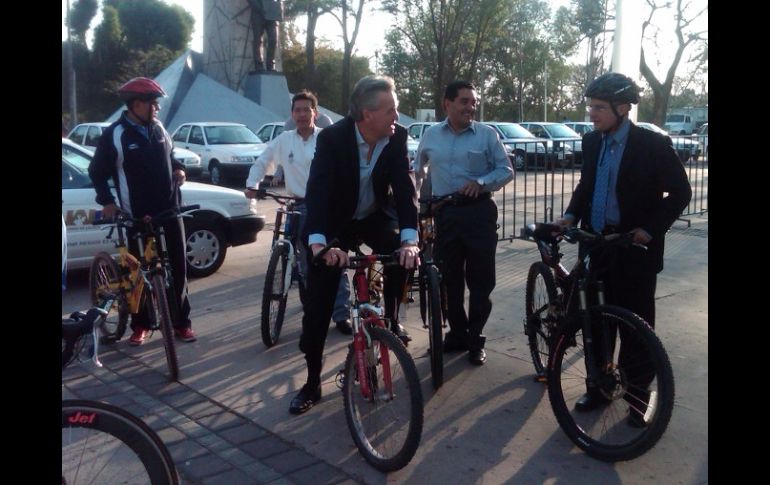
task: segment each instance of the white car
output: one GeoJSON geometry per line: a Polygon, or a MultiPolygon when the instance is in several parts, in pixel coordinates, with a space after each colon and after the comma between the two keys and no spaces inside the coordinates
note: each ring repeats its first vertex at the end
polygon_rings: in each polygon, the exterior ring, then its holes
{"type": "Polygon", "coordinates": [[[701,151],[705,156],[708,160],[708,121],[699,128],[697,133],[697,137],[701,146],[701,151]]]}
{"type": "Polygon", "coordinates": [[[267,143],[280,135],[284,130],[285,122],[271,122],[265,124],[261,126],[257,132],[257,136],[264,142],[267,143]]]}
{"type": "Polygon", "coordinates": [[[594,130],[594,122],[565,122],[564,125],[565,125],[573,130],[581,136],[594,130]]]}
{"type": "Polygon", "coordinates": [[[211,182],[216,185],[222,185],[229,179],[239,186],[244,186],[249,170],[253,163],[266,148],[266,144],[252,131],[245,125],[237,123],[221,122],[196,122],[181,124],[171,136],[175,147],[189,149],[200,156],[203,170],[209,174],[211,182]]]}
{"type": "MultiPolygon", "coordinates": [[[[183,219],[185,227],[188,276],[193,277],[204,277],[216,272],[223,263],[228,247],[254,242],[259,231],[265,226],[265,216],[257,214],[256,201],[248,199],[240,191],[187,181],[181,188],[183,204],[199,204],[201,208],[190,213],[193,217],[183,219]]],[[[96,195],[87,170],[94,153],[62,137],[62,212],[67,228],[67,264],[69,269],[88,268],[95,253],[102,251],[117,254],[114,244],[115,239],[107,239],[110,226],[93,226],[92,221],[100,217],[102,207],[95,202],[96,195]]]]}
{"type": "MultiPolygon", "coordinates": [[[[76,143],[92,150],[96,149],[97,143],[103,132],[112,123],[104,122],[81,123],[72,129],[66,137],[76,143]]],[[[195,152],[181,148],[175,148],[172,155],[177,160],[185,166],[186,176],[190,178],[200,176],[202,171],[201,164],[201,159],[195,152]]]]}

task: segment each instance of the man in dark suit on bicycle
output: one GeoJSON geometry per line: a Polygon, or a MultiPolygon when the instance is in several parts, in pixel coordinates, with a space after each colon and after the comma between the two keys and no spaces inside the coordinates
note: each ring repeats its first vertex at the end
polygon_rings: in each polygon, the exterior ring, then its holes
{"type": "MultiPolygon", "coordinates": [[[[647,246],[647,251],[636,246],[609,249],[615,252],[603,277],[607,303],[627,308],[642,317],[651,327],[655,327],[655,294],[657,273],[662,270],[665,234],[690,201],[691,189],[687,176],[669,137],[637,127],[627,118],[633,104],[639,103],[641,89],[628,76],[610,72],[595,79],[586,90],[587,105],[595,130],[583,136],[584,161],[579,182],[563,218],[555,222],[565,227],[580,222],[582,227],[602,234],[633,233],[634,242],[647,246]]],[[[627,380],[645,390],[649,385],[651,372],[626,364],[627,380]]],[[[607,403],[600,395],[586,393],[576,404],[577,411],[589,411],[607,403]]],[[[636,359],[630,337],[621,333],[620,365],[636,359]]],[[[636,427],[646,426],[641,410],[631,406],[628,423],[636,427]]],[[[598,254],[593,256],[594,262],[603,257],[598,254]]]]}
{"type": "Polygon", "coordinates": [[[382,76],[367,76],[358,81],[351,95],[349,115],[319,133],[306,191],[307,219],[305,230],[312,255],[316,255],[329,243],[336,239],[340,242],[326,252],[320,264],[310,264],[308,288],[309,300],[304,310],[300,348],[305,355],[308,376],[305,384],[291,402],[289,410],[292,414],[306,413],[321,397],[320,379],[324,346],[341,269],[348,261],[348,249],[360,239],[376,253],[391,253],[400,248],[400,266],[386,268],[384,293],[385,315],[391,322],[391,329],[406,343],[410,338],[397,319],[397,300],[401,295],[407,274],[404,268],[413,269],[418,261],[417,234],[417,199],[414,174],[410,169],[406,145],[407,131],[396,124],[398,104],[393,79],[382,76]]]}

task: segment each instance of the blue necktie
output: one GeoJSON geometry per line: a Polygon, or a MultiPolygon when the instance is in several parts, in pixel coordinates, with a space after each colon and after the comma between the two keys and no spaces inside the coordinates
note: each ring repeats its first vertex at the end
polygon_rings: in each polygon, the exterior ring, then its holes
{"type": "Polygon", "coordinates": [[[605,225],[605,217],[609,184],[609,168],[610,162],[607,156],[607,150],[614,141],[609,137],[605,142],[605,146],[598,164],[592,204],[591,219],[591,225],[595,232],[601,232],[605,225]]]}

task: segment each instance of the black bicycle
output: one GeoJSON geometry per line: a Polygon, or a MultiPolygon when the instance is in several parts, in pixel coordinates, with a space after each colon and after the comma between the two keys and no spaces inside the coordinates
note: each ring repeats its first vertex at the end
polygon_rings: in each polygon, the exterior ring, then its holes
{"type": "MultiPolygon", "coordinates": [[[[173,460],[168,450],[156,433],[140,419],[113,405],[89,400],[62,400],[62,485],[104,483],[150,483],[154,485],[178,485],[179,479],[173,460]]],[[[97,306],[90,309],[88,313],[76,312],[67,319],[62,319],[62,369],[72,362],[85,347],[91,336],[91,358],[94,364],[100,367],[98,352],[102,324],[114,302],[114,298],[106,298],[97,306]]]]}
{"type": "Polygon", "coordinates": [[[631,234],[601,235],[574,228],[565,231],[553,224],[534,224],[527,227],[527,234],[537,242],[542,261],[531,266],[527,283],[525,330],[538,376],[547,381],[551,405],[559,424],[573,442],[592,456],[605,461],[628,460],[639,456],[654,446],[667,428],[673,410],[674,398],[674,377],[667,353],[653,330],[641,317],[626,309],[604,303],[604,286],[600,276],[617,250],[647,250],[643,247],[635,249],[631,234]],[[562,240],[571,243],[583,242],[583,248],[571,273],[560,262],[559,244],[562,240]],[[602,405],[591,411],[575,410],[576,403],[587,391],[602,400],[602,405]]]}
{"type": "Polygon", "coordinates": [[[261,334],[263,342],[267,347],[273,347],[277,342],[282,328],[289,291],[292,283],[296,282],[299,290],[300,301],[304,305],[306,294],[305,275],[302,274],[300,262],[301,255],[299,245],[299,225],[301,214],[295,207],[303,199],[271,192],[263,191],[264,195],[272,198],[283,206],[277,209],[270,255],[263,289],[261,319],[261,334]],[[282,220],[286,217],[285,226],[282,220]]]}

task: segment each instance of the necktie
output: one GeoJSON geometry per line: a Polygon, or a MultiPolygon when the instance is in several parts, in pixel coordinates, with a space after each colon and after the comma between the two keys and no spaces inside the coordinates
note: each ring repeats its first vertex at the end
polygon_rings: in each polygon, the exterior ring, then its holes
{"type": "Polygon", "coordinates": [[[613,142],[612,138],[605,141],[605,146],[598,164],[592,204],[591,221],[592,228],[597,232],[601,232],[605,224],[605,218],[609,181],[609,161],[607,155],[607,151],[613,142]]]}

